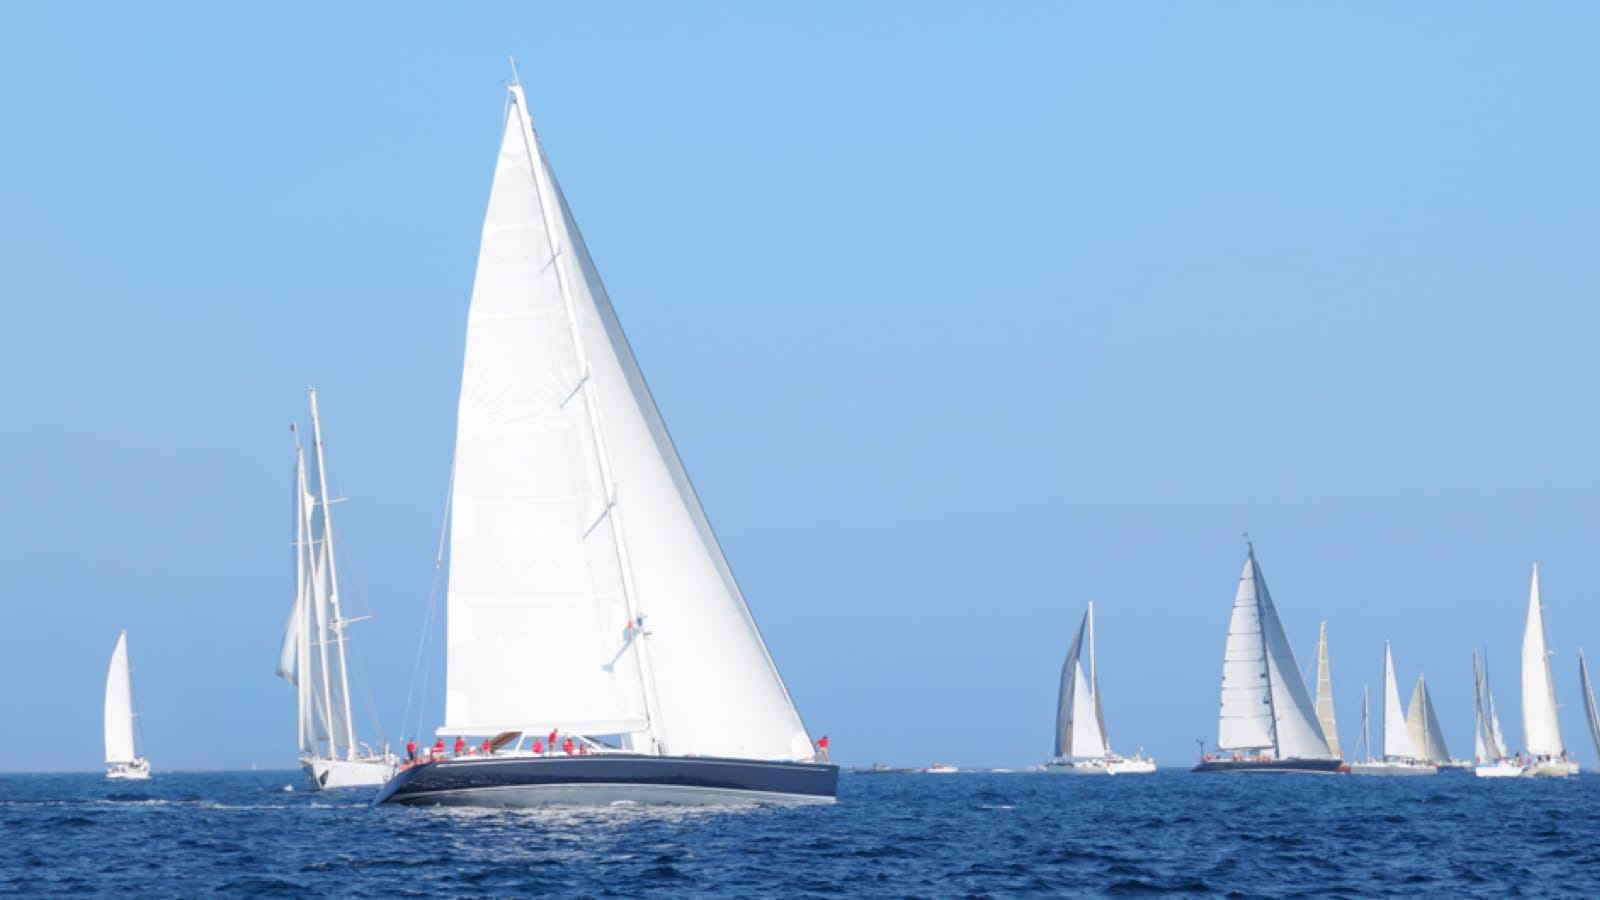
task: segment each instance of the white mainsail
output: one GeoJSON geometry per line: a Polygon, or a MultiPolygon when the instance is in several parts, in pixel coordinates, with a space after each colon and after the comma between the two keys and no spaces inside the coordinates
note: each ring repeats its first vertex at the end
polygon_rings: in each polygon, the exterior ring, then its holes
{"type": "Polygon", "coordinates": [[[1473,654],[1473,672],[1475,685],[1476,723],[1475,727],[1474,748],[1476,761],[1482,763],[1504,758],[1507,754],[1497,735],[1497,723],[1493,724],[1486,707],[1486,697],[1488,693],[1486,656],[1482,672],[1480,672],[1476,647],[1473,654]]]}
{"type": "Polygon", "coordinates": [[[487,735],[509,731],[623,735],[626,746],[647,752],[785,760],[811,758],[813,745],[757,629],[663,423],[529,119],[523,88],[512,83],[470,307],[459,409],[451,518],[445,734],[487,735]]]}
{"type": "Polygon", "coordinates": [[[127,631],[122,629],[111,657],[106,683],[104,702],[104,729],[105,761],[108,765],[131,764],[138,758],[135,751],[130,667],[127,644],[127,631]]]}
{"type": "Polygon", "coordinates": [[[1404,760],[1417,758],[1417,753],[1412,745],[1404,713],[1401,706],[1389,642],[1385,641],[1384,657],[1384,681],[1383,736],[1382,759],[1387,760],[1404,760]]]}
{"type": "Polygon", "coordinates": [[[1528,752],[1536,756],[1561,757],[1565,750],[1559,727],[1558,711],[1550,665],[1538,583],[1538,569],[1534,564],[1522,650],[1521,701],[1525,741],[1528,752]]]}
{"type": "Polygon", "coordinates": [[[1317,681],[1315,706],[1319,722],[1330,752],[1333,756],[1342,756],[1335,719],[1326,633],[1326,623],[1322,622],[1319,628],[1317,681]]]}
{"type": "Polygon", "coordinates": [[[1406,717],[1408,735],[1419,760],[1437,763],[1450,761],[1450,757],[1438,719],[1423,677],[1419,674],[1406,717]]]}
{"type": "Polygon", "coordinates": [[[1600,753],[1600,713],[1597,709],[1590,678],[1581,647],[1579,653],[1579,663],[1581,686],[1587,724],[1597,752],[1600,753]]]}
{"type": "Polygon", "coordinates": [[[1093,646],[1093,618],[1091,602],[1071,645],[1062,670],[1058,707],[1055,753],[1056,757],[1102,757],[1110,752],[1099,696],[1097,674],[1094,667],[1093,646]],[[1090,643],[1090,668],[1086,678],[1081,655],[1086,632],[1090,643]]]}
{"type": "Polygon", "coordinates": [[[1332,758],[1288,640],[1275,609],[1252,547],[1248,553],[1235,599],[1225,650],[1220,703],[1218,748],[1225,751],[1249,751],[1272,750],[1277,758],[1332,758]]]}

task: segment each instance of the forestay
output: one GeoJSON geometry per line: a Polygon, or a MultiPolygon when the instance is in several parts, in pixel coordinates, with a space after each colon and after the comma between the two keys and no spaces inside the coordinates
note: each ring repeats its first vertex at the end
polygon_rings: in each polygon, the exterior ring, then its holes
{"type": "Polygon", "coordinates": [[[450,544],[446,733],[485,735],[508,730],[625,734],[633,747],[665,753],[776,759],[809,758],[813,747],[752,619],[687,477],[532,128],[521,87],[512,84],[470,307],[458,417],[450,544]]]}

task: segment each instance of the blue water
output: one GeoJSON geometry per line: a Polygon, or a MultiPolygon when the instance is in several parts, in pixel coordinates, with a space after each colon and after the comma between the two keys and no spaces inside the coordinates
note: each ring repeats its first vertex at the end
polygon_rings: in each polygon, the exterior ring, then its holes
{"type": "Polygon", "coordinates": [[[0,893],[13,894],[96,891],[139,894],[438,896],[444,894],[607,896],[647,894],[969,896],[975,895],[1224,893],[1237,896],[1334,895],[1600,895],[1600,777],[1506,782],[1453,773],[1418,779],[1202,776],[1167,770],[1152,776],[1105,778],[1012,774],[842,776],[837,806],[706,811],[639,808],[510,812],[368,807],[363,796],[286,792],[299,773],[159,773],[145,784],[113,784],[91,775],[0,776],[0,893]]]}

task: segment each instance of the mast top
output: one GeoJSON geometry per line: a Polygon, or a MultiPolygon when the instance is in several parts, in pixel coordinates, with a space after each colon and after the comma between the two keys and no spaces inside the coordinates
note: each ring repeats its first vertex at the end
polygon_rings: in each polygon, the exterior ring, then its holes
{"type": "Polygon", "coordinates": [[[520,86],[520,81],[514,56],[508,55],[511,71],[511,85],[520,86]]]}

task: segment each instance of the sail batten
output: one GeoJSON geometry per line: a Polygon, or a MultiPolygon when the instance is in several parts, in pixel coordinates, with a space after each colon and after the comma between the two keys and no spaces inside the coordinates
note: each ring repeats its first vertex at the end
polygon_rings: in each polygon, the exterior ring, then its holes
{"type": "Polygon", "coordinates": [[[813,755],[811,741],[763,642],[654,403],[527,113],[521,87],[513,84],[485,222],[470,310],[458,417],[450,544],[445,732],[489,733],[547,721],[564,730],[630,734],[629,745],[677,754],[799,760],[813,755]],[[627,731],[599,732],[588,729],[621,726],[627,731]]]}

